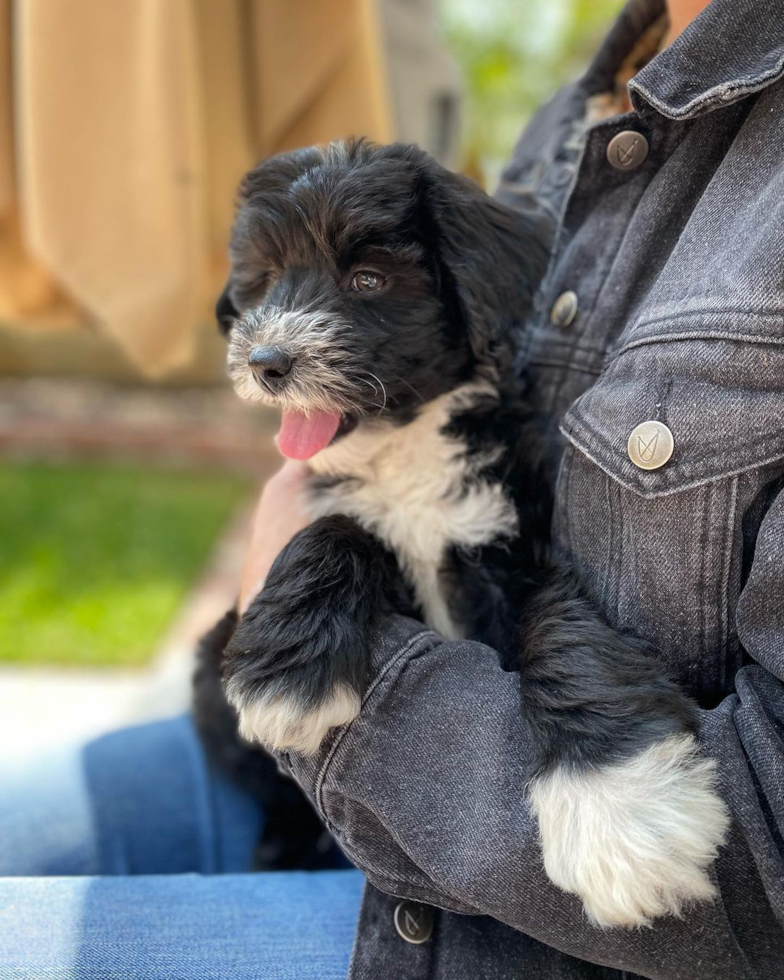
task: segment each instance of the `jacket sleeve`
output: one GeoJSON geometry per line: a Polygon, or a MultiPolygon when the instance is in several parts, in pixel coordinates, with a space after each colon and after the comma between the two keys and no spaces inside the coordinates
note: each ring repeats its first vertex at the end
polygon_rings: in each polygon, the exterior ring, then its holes
{"type": "Polygon", "coordinates": [[[495,652],[479,643],[447,642],[408,619],[390,619],[372,647],[372,680],[359,717],[347,727],[333,731],[316,757],[287,756],[281,760],[305,789],[350,857],[379,890],[460,913],[487,915],[573,956],[652,977],[724,978],[777,976],[784,947],[780,922],[784,910],[784,494],[769,510],[759,535],[753,565],[737,611],[738,632],[751,661],[736,674],[736,692],[712,709],[701,711],[701,740],[705,753],[718,760],[720,789],[732,812],[733,828],[714,868],[720,896],[716,902],[692,906],[681,919],[661,918],[647,930],[599,930],[587,923],[578,900],[551,885],[542,868],[535,825],[525,800],[530,754],[519,705],[518,674],[502,671],[495,652]]]}

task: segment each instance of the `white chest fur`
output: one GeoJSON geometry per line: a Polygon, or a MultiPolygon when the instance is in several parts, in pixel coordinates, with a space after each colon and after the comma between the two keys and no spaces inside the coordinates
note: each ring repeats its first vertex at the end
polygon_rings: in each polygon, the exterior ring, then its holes
{"type": "Polygon", "coordinates": [[[449,639],[463,634],[457,618],[452,615],[440,572],[448,547],[474,548],[517,532],[517,517],[513,504],[504,493],[501,485],[482,479],[482,470],[497,460],[502,448],[492,453],[467,455],[461,440],[445,436],[443,430],[456,411],[465,411],[477,398],[488,395],[486,386],[473,382],[428,403],[411,424],[397,427],[386,421],[367,419],[353,432],[313,458],[310,465],[320,475],[348,477],[333,487],[312,496],[312,518],[338,513],[353,517],[392,549],[423,610],[426,623],[449,639]]]}

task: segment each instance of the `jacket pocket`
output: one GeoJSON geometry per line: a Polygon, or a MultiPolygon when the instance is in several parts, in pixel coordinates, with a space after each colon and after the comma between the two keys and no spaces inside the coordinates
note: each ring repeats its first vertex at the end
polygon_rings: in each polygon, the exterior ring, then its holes
{"type": "Polygon", "coordinates": [[[695,325],[685,319],[675,324],[638,326],[618,352],[612,355],[598,381],[569,408],[562,423],[563,434],[575,447],[626,489],[647,498],[667,495],[784,459],[784,318],[776,317],[751,325],[745,317],[735,330],[724,318],[722,329],[706,328],[704,316],[695,325]],[[626,449],[629,435],[638,424],[652,419],[663,423],[672,431],[674,446],[671,458],[660,469],[646,471],[633,464],[626,449]]]}
{"type": "Polygon", "coordinates": [[[784,329],[768,334],[690,329],[663,331],[653,324],[635,331],[607,363],[598,381],[570,407],[561,426],[568,442],[559,480],[554,533],[571,557],[594,601],[608,622],[646,638],[658,649],[669,671],[706,705],[730,692],[742,655],[734,625],[734,610],[741,588],[745,537],[755,535],[745,513],[755,514],[764,488],[784,473],[784,329]],[[672,456],[660,469],[646,471],[633,464],[626,449],[629,435],[639,423],[656,419],[671,429],[674,445],[672,456]]]}

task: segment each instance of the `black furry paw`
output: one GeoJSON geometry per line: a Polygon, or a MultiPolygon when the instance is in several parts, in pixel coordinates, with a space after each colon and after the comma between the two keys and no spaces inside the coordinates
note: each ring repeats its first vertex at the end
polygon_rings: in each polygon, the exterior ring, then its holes
{"type": "Polygon", "coordinates": [[[367,635],[373,619],[384,605],[388,561],[383,547],[354,521],[341,515],[321,519],[297,534],[272,566],[265,586],[241,620],[225,652],[224,681],[227,698],[238,712],[241,735],[273,749],[315,754],[330,728],[347,724],[358,715],[365,682],[367,635]]]}

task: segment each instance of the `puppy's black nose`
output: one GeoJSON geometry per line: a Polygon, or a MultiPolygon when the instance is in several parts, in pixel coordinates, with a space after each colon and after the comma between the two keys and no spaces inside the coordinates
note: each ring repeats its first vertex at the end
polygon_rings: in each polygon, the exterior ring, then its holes
{"type": "Polygon", "coordinates": [[[248,363],[254,376],[259,384],[272,389],[278,386],[290,371],[293,363],[291,356],[282,348],[277,346],[254,346],[251,351],[248,359],[248,363]]]}

